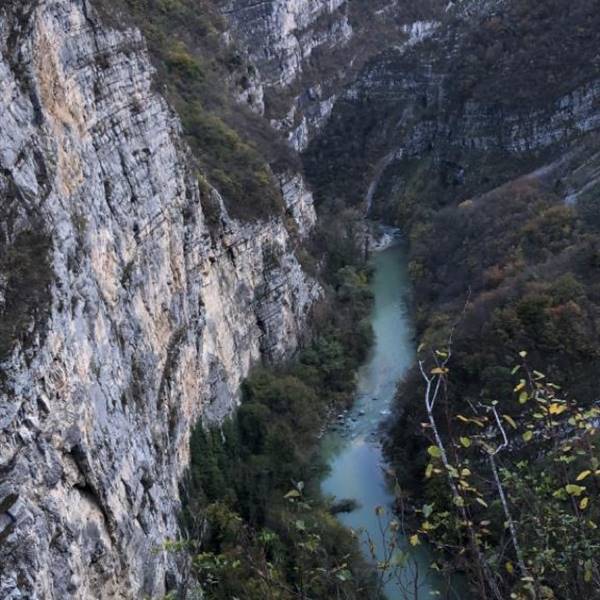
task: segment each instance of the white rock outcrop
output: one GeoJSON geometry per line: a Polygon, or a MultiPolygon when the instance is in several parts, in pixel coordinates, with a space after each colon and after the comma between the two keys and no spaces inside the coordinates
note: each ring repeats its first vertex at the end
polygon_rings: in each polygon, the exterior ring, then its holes
{"type": "Polygon", "coordinates": [[[316,48],[328,45],[342,44],[352,36],[352,30],[346,14],[339,9],[347,4],[347,0],[269,0],[258,3],[253,0],[221,0],[221,12],[227,17],[237,38],[260,71],[264,85],[268,87],[284,87],[292,83],[302,71],[304,62],[316,48]]]}

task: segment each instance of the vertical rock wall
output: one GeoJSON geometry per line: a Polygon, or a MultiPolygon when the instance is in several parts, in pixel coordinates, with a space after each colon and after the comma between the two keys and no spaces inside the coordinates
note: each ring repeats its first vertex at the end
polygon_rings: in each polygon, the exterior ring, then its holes
{"type": "MultiPolygon", "coordinates": [[[[293,350],[320,288],[304,274],[294,254],[294,242],[280,219],[243,225],[229,219],[223,208],[219,227],[211,233],[206,225],[200,192],[188,163],[178,120],[152,88],[152,72],[141,35],[134,30],[118,31],[103,28],[86,0],[27,0],[4,3],[0,13],[0,292],[2,314],[0,398],[0,596],[4,598],[137,598],[164,592],[170,559],[156,548],[177,531],[178,483],[186,464],[189,430],[200,416],[218,421],[236,405],[239,382],[260,358],[280,359],[293,350]]],[[[281,185],[299,232],[306,233],[315,221],[312,199],[299,180],[292,176],[281,185]]]]}

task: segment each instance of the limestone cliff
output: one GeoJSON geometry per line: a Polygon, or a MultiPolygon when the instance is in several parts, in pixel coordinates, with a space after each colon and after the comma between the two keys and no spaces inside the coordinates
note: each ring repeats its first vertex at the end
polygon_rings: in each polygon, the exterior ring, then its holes
{"type": "Polygon", "coordinates": [[[441,206],[490,189],[557,158],[600,128],[600,78],[598,51],[598,13],[590,3],[580,0],[570,3],[555,0],[542,6],[525,0],[488,1],[468,0],[448,4],[447,9],[439,13],[437,25],[425,25],[412,43],[391,46],[370,61],[338,99],[326,127],[307,155],[307,169],[325,195],[334,188],[352,202],[367,203],[376,216],[386,215],[404,226],[418,205],[441,206]]]}
{"type": "Polygon", "coordinates": [[[234,38],[256,68],[257,76],[249,93],[261,100],[253,106],[270,117],[275,128],[284,131],[295,150],[304,150],[314,135],[318,133],[327,121],[339,96],[347,84],[351,83],[366,61],[388,46],[411,45],[434,29],[447,3],[442,0],[425,0],[400,3],[394,0],[275,0],[257,3],[250,0],[217,0],[220,10],[230,23],[234,38]]]}
{"type": "Polygon", "coordinates": [[[0,394],[0,596],[4,598],[137,598],[164,593],[170,562],[159,546],[177,533],[178,483],[186,464],[189,428],[199,419],[221,419],[237,404],[239,382],[259,359],[280,359],[293,351],[320,287],[305,275],[293,252],[299,235],[305,235],[315,222],[312,198],[299,177],[291,175],[282,181],[282,193],[297,227],[294,239],[280,218],[246,224],[229,219],[216,189],[199,191],[175,115],[152,87],[152,71],[141,34],[133,29],[119,31],[102,26],[88,0],[21,0],[4,4],[0,11],[0,200],[3,213],[0,236],[1,381],[0,394]],[[203,206],[207,200],[221,207],[218,223],[209,230],[203,206]]]}
{"type": "Polygon", "coordinates": [[[347,7],[347,0],[279,0],[257,3],[251,0],[229,0],[222,3],[222,13],[229,18],[239,39],[246,40],[247,50],[261,73],[264,85],[269,86],[283,86],[291,84],[301,73],[307,60],[315,49],[325,45],[330,47],[346,42],[352,35],[352,28],[349,23],[346,11],[339,9],[347,7]]]}

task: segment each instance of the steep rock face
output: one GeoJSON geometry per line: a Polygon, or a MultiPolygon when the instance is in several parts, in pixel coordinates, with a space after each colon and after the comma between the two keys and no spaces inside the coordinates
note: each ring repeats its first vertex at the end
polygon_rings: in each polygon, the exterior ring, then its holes
{"type": "MultiPolygon", "coordinates": [[[[135,598],[164,592],[169,579],[169,557],[156,549],[177,530],[178,483],[186,464],[189,429],[198,418],[220,419],[236,405],[239,382],[260,358],[279,359],[294,349],[319,287],[305,276],[293,252],[294,242],[281,220],[242,225],[228,218],[216,190],[209,192],[221,207],[220,224],[209,232],[196,179],[189,169],[177,119],[151,87],[152,72],[140,34],[133,30],[121,32],[101,27],[86,0],[41,0],[9,3],[0,10],[0,196],[2,209],[0,277],[2,321],[0,414],[0,597],[4,598],[135,598]],[[18,281],[26,281],[27,290],[18,290],[18,281]]],[[[282,183],[285,200],[301,234],[315,223],[311,197],[295,176],[282,183]]]]}
{"type": "MultiPolygon", "coordinates": [[[[347,197],[355,202],[373,203],[376,214],[391,217],[399,204],[410,201],[441,205],[489,189],[559,157],[570,145],[600,128],[600,78],[598,68],[597,10],[582,0],[567,5],[557,0],[541,7],[523,0],[508,0],[501,2],[462,2],[448,7],[436,28],[428,25],[413,33],[415,42],[392,47],[371,61],[337,102],[327,126],[308,154],[307,166],[312,177],[327,191],[335,173],[344,175],[336,179],[348,182],[347,197]],[[524,46],[522,39],[537,40],[524,46]]],[[[414,212],[411,205],[403,213],[414,212]]]]}
{"type": "Polygon", "coordinates": [[[259,3],[249,0],[216,0],[222,13],[229,21],[235,40],[257,69],[257,75],[243,97],[252,99],[251,105],[267,114],[276,128],[284,132],[295,149],[301,151],[307,147],[312,137],[318,133],[327,121],[340,94],[368,59],[390,46],[412,44],[428,35],[435,29],[447,3],[442,0],[412,0],[400,3],[395,0],[358,0],[351,2],[344,0],[269,0],[259,3]]]}
{"type": "Polygon", "coordinates": [[[257,69],[257,76],[241,99],[252,98],[252,104],[261,114],[265,112],[265,90],[272,90],[276,93],[291,87],[298,87],[298,95],[285,101],[287,115],[273,119],[273,126],[286,132],[293,147],[300,150],[306,147],[311,130],[317,129],[328,117],[335,99],[335,91],[331,88],[324,93],[321,85],[310,82],[304,86],[300,81],[314,51],[320,49],[326,53],[345,47],[354,33],[348,19],[347,0],[274,0],[258,4],[250,0],[228,0],[220,4],[221,11],[231,25],[235,39],[257,69]]]}
{"type": "Polygon", "coordinates": [[[301,72],[305,61],[315,49],[326,44],[331,45],[343,43],[349,39],[352,34],[352,29],[348,22],[347,14],[339,9],[347,4],[347,0],[273,0],[257,3],[252,0],[229,0],[222,5],[221,10],[229,19],[233,26],[237,38],[244,41],[245,48],[260,71],[265,86],[285,86],[291,84],[301,72]]]}

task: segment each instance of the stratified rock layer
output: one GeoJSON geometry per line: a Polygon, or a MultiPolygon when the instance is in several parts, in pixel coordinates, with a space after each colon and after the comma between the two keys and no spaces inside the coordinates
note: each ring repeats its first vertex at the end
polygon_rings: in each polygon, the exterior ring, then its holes
{"type": "MultiPolygon", "coordinates": [[[[2,264],[0,307],[19,318],[2,329],[4,351],[0,395],[0,598],[132,598],[162,594],[169,579],[170,559],[159,547],[177,532],[178,483],[187,462],[189,430],[199,417],[218,421],[236,405],[240,381],[260,358],[281,359],[294,349],[319,287],[305,276],[293,252],[294,243],[281,219],[242,225],[229,219],[223,208],[217,231],[206,226],[201,197],[181,140],[179,121],[151,87],[152,72],[141,35],[133,30],[119,32],[102,27],[85,0],[10,1],[0,12],[0,191],[2,264]],[[15,282],[25,273],[29,287],[45,300],[33,310],[15,303],[15,282]],[[39,256],[18,257],[22,236],[39,238],[39,256]]],[[[315,223],[312,199],[297,176],[283,182],[284,197],[303,234],[315,223]]],[[[222,203],[213,189],[213,202],[222,203]]]]}

